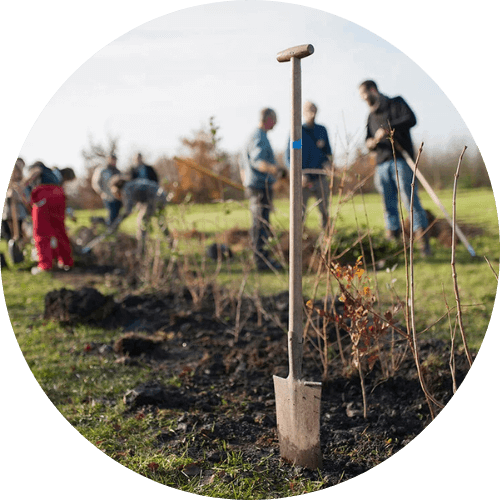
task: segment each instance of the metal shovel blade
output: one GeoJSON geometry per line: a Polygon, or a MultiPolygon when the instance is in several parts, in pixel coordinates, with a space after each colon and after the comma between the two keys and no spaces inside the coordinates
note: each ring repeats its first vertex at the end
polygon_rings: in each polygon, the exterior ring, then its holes
{"type": "Polygon", "coordinates": [[[280,454],[283,459],[292,464],[314,470],[322,466],[322,455],[320,445],[320,419],[321,383],[299,380],[289,377],[285,379],[274,375],[274,382],[277,416],[277,424],[280,447],[280,454]]]}
{"type": "Polygon", "coordinates": [[[104,233],[96,237],[86,244],[86,246],[82,248],[81,253],[85,255],[89,253],[94,247],[105,239],[108,235],[107,233],[104,233]]]}
{"type": "Polygon", "coordinates": [[[20,263],[24,261],[24,257],[23,253],[19,247],[19,246],[15,240],[12,239],[8,241],[8,252],[11,260],[16,264],[20,263]]]}

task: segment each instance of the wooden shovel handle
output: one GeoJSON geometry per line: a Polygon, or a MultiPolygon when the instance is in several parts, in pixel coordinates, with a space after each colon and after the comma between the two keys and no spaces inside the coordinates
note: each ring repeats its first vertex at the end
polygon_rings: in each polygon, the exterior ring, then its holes
{"type": "Polygon", "coordinates": [[[286,49],[282,51],[277,54],[277,60],[280,62],[285,62],[290,61],[292,57],[299,59],[306,57],[314,53],[314,49],[313,45],[309,44],[305,44],[286,49]]]}

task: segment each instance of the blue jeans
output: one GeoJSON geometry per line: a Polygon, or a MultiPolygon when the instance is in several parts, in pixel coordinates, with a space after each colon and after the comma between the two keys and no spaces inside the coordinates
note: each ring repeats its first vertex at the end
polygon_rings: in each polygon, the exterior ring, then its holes
{"type": "Polygon", "coordinates": [[[111,225],[112,223],[117,217],[122,206],[122,202],[119,200],[114,200],[112,201],[104,201],[104,204],[107,210],[108,210],[108,214],[107,225],[111,225]]]}
{"type": "MultiPolygon", "coordinates": [[[[409,214],[410,209],[411,193],[411,186],[413,178],[413,171],[403,158],[397,158],[396,165],[393,159],[377,165],[374,180],[376,189],[382,196],[384,207],[384,214],[386,229],[392,231],[396,231],[400,229],[400,221],[398,201],[397,178],[399,178],[400,198],[409,214]],[[397,164],[398,177],[396,175],[396,166],[397,164]]],[[[418,196],[417,185],[415,182],[415,187],[413,207],[413,227],[414,231],[427,228],[428,223],[426,213],[421,204],[418,196]]]]}

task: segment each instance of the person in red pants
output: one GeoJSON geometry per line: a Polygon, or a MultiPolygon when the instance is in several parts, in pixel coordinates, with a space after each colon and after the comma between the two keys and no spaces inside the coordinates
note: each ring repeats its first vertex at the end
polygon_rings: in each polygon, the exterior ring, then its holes
{"type": "Polygon", "coordinates": [[[64,223],[66,207],[66,200],[60,176],[57,175],[39,160],[30,167],[29,175],[23,184],[32,188],[30,200],[33,228],[33,236],[38,256],[38,265],[32,269],[32,274],[37,274],[41,272],[51,270],[53,266],[53,260],[57,259],[59,266],[66,270],[71,269],[74,264],[71,247],[64,223]]]}

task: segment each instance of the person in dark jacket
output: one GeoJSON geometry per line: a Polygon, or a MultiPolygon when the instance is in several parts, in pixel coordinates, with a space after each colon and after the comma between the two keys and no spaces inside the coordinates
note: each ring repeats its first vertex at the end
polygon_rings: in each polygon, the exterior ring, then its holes
{"type": "Polygon", "coordinates": [[[141,153],[138,153],[136,157],[135,165],[132,169],[131,174],[131,180],[138,179],[147,179],[154,182],[158,183],[159,181],[158,176],[154,168],[150,165],[145,164],[141,153]]]}
{"type": "MultiPolygon", "coordinates": [[[[411,188],[414,172],[404,159],[400,149],[404,149],[413,158],[414,152],[410,130],[416,123],[416,117],[412,110],[403,98],[399,96],[391,98],[380,93],[375,82],[368,80],[359,85],[359,92],[362,99],[368,104],[370,111],[367,122],[366,145],[368,149],[375,152],[377,165],[375,175],[375,186],[382,196],[387,237],[391,239],[399,239],[401,232],[400,217],[398,207],[398,178],[399,180],[399,192],[406,209],[410,211],[411,188]],[[393,130],[394,150],[389,136],[393,130]]],[[[427,215],[421,204],[417,190],[417,184],[415,187],[413,208],[414,220],[414,233],[417,244],[423,256],[430,256],[431,252],[428,236],[425,232],[428,225],[427,215]]]]}

